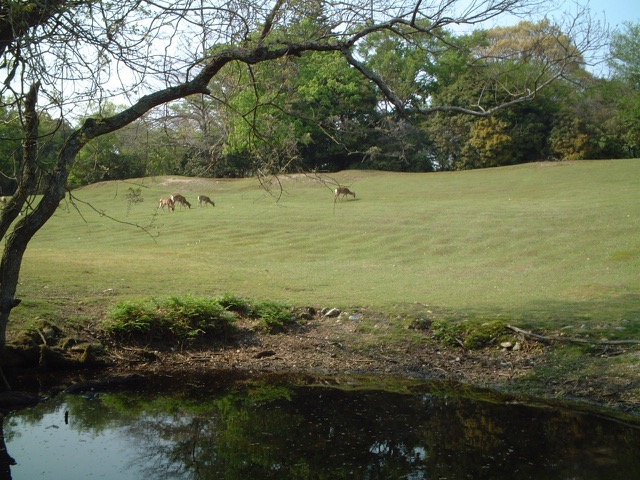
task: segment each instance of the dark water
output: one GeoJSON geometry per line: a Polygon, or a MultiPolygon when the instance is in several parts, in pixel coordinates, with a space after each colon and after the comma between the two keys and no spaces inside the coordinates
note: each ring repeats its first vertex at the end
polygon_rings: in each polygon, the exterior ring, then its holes
{"type": "Polygon", "coordinates": [[[130,391],[79,395],[61,394],[33,408],[7,416],[3,425],[8,452],[17,463],[11,467],[12,479],[258,479],[582,479],[631,480],[640,479],[640,423],[556,407],[532,407],[467,389],[458,392],[442,384],[390,382],[378,386],[369,378],[322,379],[279,376],[234,378],[216,375],[187,380],[155,379],[130,391]]]}

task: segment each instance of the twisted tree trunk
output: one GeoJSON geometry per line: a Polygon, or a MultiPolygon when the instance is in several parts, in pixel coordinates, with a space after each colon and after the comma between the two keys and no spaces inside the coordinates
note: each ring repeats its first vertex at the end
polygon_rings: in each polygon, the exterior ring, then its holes
{"type": "MultiPolygon", "coordinates": [[[[7,236],[0,264],[0,350],[6,345],[6,331],[12,309],[19,305],[21,300],[15,297],[23,257],[29,242],[41,227],[51,218],[65,194],[65,187],[69,173],[68,169],[83,144],[78,131],[70,137],[62,151],[56,167],[53,171],[42,199],[34,209],[19,220],[7,236]]],[[[10,226],[18,217],[29,197],[36,190],[39,173],[37,165],[38,145],[38,117],[36,109],[39,84],[35,83],[30,89],[24,105],[24,127],[25,137],[23,141],[23,166],[16,193],[3,213],[0,223],[0,233],[4,236],[10,226]]],[[[0,365],[0,390],[10,389],[0,365]]]]}

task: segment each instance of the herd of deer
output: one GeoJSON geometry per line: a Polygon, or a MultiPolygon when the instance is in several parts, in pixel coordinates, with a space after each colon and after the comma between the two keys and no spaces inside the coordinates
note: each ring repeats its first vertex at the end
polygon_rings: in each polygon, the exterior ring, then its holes
{"type": "MultiPolygon", "coordinates": [[[[164,210],[164,207],[168,207],[168,211],[175,211],[175,203],[191,208],[191,205],[184,196],[178,193],[175,193],[167,197],[162,197],[157,208],[164,210]]],[[[339,197],[346,198],[347,194],[356,198],[356,194],[346,187],[339,187],[334,190],[334,201],[338,201],[339,197]]],[[[215,204],[210,197],[203,195],[199,195],[197,196],[199,206],[206,206],[210,204],[215,207],[215,204]]]]}
{"type": "MultiPolygon", "coordinates": [[[[186,207],[191,208],[191,205],[184,196],[178,193],[174,193],[168,197],[162,197],[159,203],[158,208],[164,210],[165,205],[169,211],[175,211],[175,204],[177,203],[181,205],[186,207]]],[[[207,206],[208,203],[215,207],[215,203],[211,199],[210,197],[203,195],[198,195],[198,202],[199,206],[207,206]]]]}

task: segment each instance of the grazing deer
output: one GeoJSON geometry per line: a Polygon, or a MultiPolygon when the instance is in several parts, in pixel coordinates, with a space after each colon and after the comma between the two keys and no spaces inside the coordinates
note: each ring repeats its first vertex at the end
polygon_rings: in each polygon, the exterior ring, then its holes
{"type": "Polygon", "coordinates": [[[160,202],[158,208],[159,208],[163,210],[166,205],[170,211],[175,211],[175,205],[173,200],[169,197],[164,197],[160,199],[160,202]]]}
{"type": "Polygon", "coordinates": [[[175,193],[171,195],[171,199],[174,203],[178,203],[182,205],[186,206],[191,209],[191,204],[188,202],[184,196],[178,193],[175,193]]]}
{"type": "Polygon", "coordinates": [[[215,207],[215,203],[210,199],[210,197],[204,195],[200,195],[197,197],[199,205],[200,206],[204,205],[206,208],[207,204],[210,204],[215,207]]]}
{"type": "Polygon", "coordinates": [[[346,187],[337,187],[334,192],[335,194],[334,201],[337,200],[341,194],[344,199],[348,195],[350,195],[356,198],[356,194],[346,187]]]}

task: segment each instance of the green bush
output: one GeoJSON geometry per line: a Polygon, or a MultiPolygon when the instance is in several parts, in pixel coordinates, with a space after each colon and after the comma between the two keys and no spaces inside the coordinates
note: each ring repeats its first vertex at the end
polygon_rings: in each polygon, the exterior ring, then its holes
{"type": "Polygon", "coordinates": [[[262,328],[271,333],[275,333],[284,331],[295,322],[295,316],[293,315],[291,307],[277,302],[266,301],[264,302],[256,303],[251,307],[250,316],[260,320],[262,328]]]}
{"type": "Polygon", "coordinates": [[[218,298],[218,302],[226,309],[236,313],[241,316],[259,321],[259,328],[271,333],[283,332],[292,324],[294,323],[296,319],[291,307],[285,304],[271,301],[267,301],[252,303],[240,297],[227,293],[218,298]]]}
{"type": "Polygon", "coordinates": [[[478,350],[489,346],[498,344],[509,337],[505,322],[500,320],[487,321],[459,322],[448,320],[441,320],[433,322],[433,334],[435,338],[445,344],[453,346],[461,346],[470,350],[478,350]]]}
{"type": "Polygon", "coordinates": [[[249,304],[245,299],[241,298],[229,293],[225,293],[225,294],[218,298],[217,302],[227,310],[234,312],[242,316],[248,316],[251,308],[249,304]]]}
{"type": "Polygon", "coordinates": [[[497,345],[508,336],[505,327],[505,322],[497,320],[489,321],[490,322],[476,323],[472,324],[468,330],[464,343],[465,347],[471,350],[478,350],[493,345],[497,345]]]}
{"type": "Polygon", "coordinates": [[[290,306],[278,302],[266,301],[252,304],[242,298],[226,294],[216,299],[187,297],[181,298],[175,296],[161,301],[157,300],[118,303],[112,309],[104,328],[107,334],[116,338],[139,341],[180,341],[193,340],[204,337],[221,336],[230,332],[234,322],[239,316],[258,321],[260,329],[272,333],[285,331],[296,319],[290,306]]]}
{"type": "Polygon", "coordinates": [[[162,301],[155,300],[143,302],[125,302],[115,305],[109,315],[109,320],[105,326],[105,330],[110,336],[135,340],[175,340],[180,341],[193,340],[201,337],[223,335],[229,332],[235,319],[234,315],[217,301],[212,299],[188,297],[182,298],[172,297],[162,301]]]}
{"type": "Polygon", "coordinates": [[[465,331],[464,325],[450,320],[436,320],[432,324],[433,337],[441,343],[451,346],[461,346],[465,331]]]}

